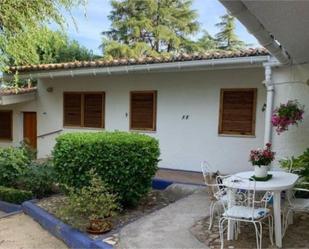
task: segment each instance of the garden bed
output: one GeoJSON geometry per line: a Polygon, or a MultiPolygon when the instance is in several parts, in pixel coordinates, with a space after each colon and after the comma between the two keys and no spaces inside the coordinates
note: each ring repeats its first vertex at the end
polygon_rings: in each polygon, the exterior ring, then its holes
{"type": "MultiPolygon", "coordinates": [[[[173,185],[164,190],[158,190],[152,189],[139,203],[139,205],[133,208],[128,208],[124,209],[115,216],[112,220],[114,226],[113,230],[106,234],[99,237],[106,238],[119,231],[119,229],[127,224],[140,218],[155,211],[165,207],[174,202],[186,196],[192,192],[188,191],[185,191],[173,185]]],[[[78,217],[77,221],[75,217],[63,217],[59,211],[65,207],[67,199],[64,195],[55,195],[50,197],[42,199],[36,204],[61,220],[65,223],[73,226],[83,232],[85,232],[88,224],[88,220],[87,217],[78,217]]],[[[90,236],[97,239],[97,236],[90,236]]]]}

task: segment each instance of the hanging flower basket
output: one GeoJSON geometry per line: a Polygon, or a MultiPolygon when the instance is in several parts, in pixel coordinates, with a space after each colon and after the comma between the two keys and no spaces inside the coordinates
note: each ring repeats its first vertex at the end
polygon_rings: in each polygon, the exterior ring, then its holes
{"type": "Polygon", "coordinates": [[[277,134],[279,134],[287,130],[289,125],[296,125],[303,120],[304,106],[300,105],[297,100],[290,100],[285,104],[280,104],[280,106],[274,110],[272,117],[272,125],[277,128],[276,129],[277,134]]]}

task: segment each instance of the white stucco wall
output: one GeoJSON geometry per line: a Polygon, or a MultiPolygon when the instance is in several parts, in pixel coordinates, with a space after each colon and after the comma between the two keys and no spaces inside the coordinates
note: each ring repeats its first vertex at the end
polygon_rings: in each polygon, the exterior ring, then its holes
{"type": "MultiPolygon", "coordinates": [[[[146,133],[160,140],[161,158],[160,167],[199,171],[201,160],[207,160],[215,167],[224,173],[229,173],[249,169],[248,157],[249,149],[263,145],[264,121],[264,114],[261,110],[264,103],[266,91],[262,83],[264,75],[263,69],[246,69],[242,70],[227,70],[147,74],[136,74],[112,76],[92,76],[46,79],[39,81],[37,107],[38,105],[38,135],[62,129],[67,133],[74,130],[63,128],[63,104],[62,97],[64,91],[106,91],[106,101],[105,128],[110,131],[114,130],[129,131],[129,117],[125,117],[129,110],[129,92],[135,90],[157,90],[158,94],[157,105],[157,131],[146,133]],[[258,88],[256,130],[256,137],[224,137],[218,135],[219,98],[221,88],[236,88],[239,87],[248,88],[252,87],[258,88]],[[190,115],[188,120],[181,120],[183,115],[190,115]],[[48,87],[53,87],[53,92],[46,92],[48,87]]],[[[55,143],[54,138],[58,135],[53,135],[38,139],[38,157],[44,157],[49,155],[55,143]]],[[[80,131],[86,131],[86,129],[76,129],[80,131]]]]}
{"type": "Polygon", "coordinates": [[[309,85],[306,83],[309,78],[309,64],[304,64],[302,65],[283,67],[277,68],[273,70],[273,82],[275,85],[275,92],[274,107],[280,106],[280,103],[285,103],[289,100],[293,100],[297,99],[301,104],[305,106],[304,121],[298,126],[291,126],[289,130],[279,135],[276,134],[275,130],[273,130],[273,148],[277,154],[276,156],[277,160],[290,156],[296,156],[302,153],[305,149],[309,147],[309,85]]]}

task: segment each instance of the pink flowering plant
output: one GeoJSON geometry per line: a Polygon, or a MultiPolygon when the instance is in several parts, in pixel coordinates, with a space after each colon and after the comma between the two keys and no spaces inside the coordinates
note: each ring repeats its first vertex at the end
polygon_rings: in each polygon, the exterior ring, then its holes
{"type": "Polygon", "coordinates": [[[297,100],[291,100],[284,104],[280,104],[280,106],[274,110],[272,117],[272,123],[275,128],[276,126],[276,130],[277,134],[279,134],[287,130],[289,125],[298,125],[299,122],[303,120],[304,106],[300,105],[297,100]]]}
{"type": "Polygon", "coordinates": [[[272,152],[271,149],[271,144],[269,143],[267,143],[265,147],[263,149],[259,148],[254,150],[251,150],[250,155],[249,161],[251,162],[253,166],[266,166],[270,164],[274,159],[275,152],[272,152]]]}

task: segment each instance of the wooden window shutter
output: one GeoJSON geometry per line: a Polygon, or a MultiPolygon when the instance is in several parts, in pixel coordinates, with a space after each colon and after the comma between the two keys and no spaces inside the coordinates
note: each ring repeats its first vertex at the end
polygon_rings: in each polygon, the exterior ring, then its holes
{"type": "Polygon", "coordinates": [[[13,127],[13,122],[12,117],[13,119],[12,111],[0,111],[0,139],[7,140],[12,140],[12,136],[13,130],[12,125],[13,127]]]}
{"type": "Polygon", "coordinates": [[[85,93],[84,96],[84,127],[103,128],[104,126],[104,122],[103,117],[104,119],[103,111],[104,105],[103,107],[104,101],[104,94],[102,93],[85,93]]]}
{"type": "Polygon", "coordinates": [[[221,89],[220,111],[219,130],[219,134],[225,134],[248,135],[255,135],[255,123],[256,105],[256,101],[257,89],[221,89]]]}
{"type": "Polygon", "coordinates": [[[135,130],[149,130],[153,131],[156,130],[156,95],[157,97],[156,91],[146,91],[144,92],[131,92],[131,102],[130,129],[135,130]]]}
{"type": "Polygon", "coordinates": [[[81,93],[64,93],[64,125],[67,126],[81,126],[82,124],[82,112],[81,114],[82,97],[81,93]]]}

